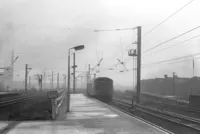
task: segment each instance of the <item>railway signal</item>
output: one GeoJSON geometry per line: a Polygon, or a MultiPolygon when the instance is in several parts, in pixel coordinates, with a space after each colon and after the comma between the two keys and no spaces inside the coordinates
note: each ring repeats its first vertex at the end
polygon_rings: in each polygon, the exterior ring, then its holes
{"type": "MultiPolygon", "coordinates": [[[[123,61],[122,61],[117,58],[117,59],[122,66],[123,64],[123,66],[126,70],[128,73],[128,70],[125,66],[123,61]]],[[[123,70],[122,72],[124,72],[123,70]]],[[[120,70],[120,72],[121,72],[121,71],[120,70]]]]}
{"type": "Polygon", "coordinates": [[[175,89],[175,85],[174,87],[175,83],[175,81],[174,83],[176,74],[175,72],[172,73],[173,77],[173,87],[172,96],[175,97],[174,91],[175,89]]]}
{"type": "MultiPolygon", "coordinates": [[[[137,51],[136,49],[132,49],[128,51],[128,55],[131,56],[133,56],[133,74],[135,69],[134,66],[134,57],[137,57],[137,85],[136,83],[137,91],[137,96],[136,103],[140,103],[140,86],[141,82],[140,84],[141,74],[141,26],[137,27],[137,42],[132,43],[135,44],[137,44],[137,51]]],[[[133,98],[132,100],[132,105],[133,103],[133,98]]],[[[134,79],[134,76],[133,77],[134,79]]]]}

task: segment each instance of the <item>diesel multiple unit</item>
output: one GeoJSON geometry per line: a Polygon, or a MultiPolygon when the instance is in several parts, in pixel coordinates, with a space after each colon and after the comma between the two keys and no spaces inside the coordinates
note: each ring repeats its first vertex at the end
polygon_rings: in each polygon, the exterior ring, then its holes
{"type": "Polygon", "coordinates": [[[88,95],[96,98],[104,102],[109,103],[111,100],[112,102],[113,90],[113,80],[107,77],[99,77],[95,79],[92,82],[87,84],[87,93],[88,95]]]}

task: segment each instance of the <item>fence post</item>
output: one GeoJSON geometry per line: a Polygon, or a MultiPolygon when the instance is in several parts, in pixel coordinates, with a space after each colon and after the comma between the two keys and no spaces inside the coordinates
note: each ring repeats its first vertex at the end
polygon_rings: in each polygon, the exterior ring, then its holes
{"type": "Polygon", "coordinates": [[[55,120],[56,118],[56,112],[55,99],[53,98],[51,99],[52,109],[52,119],[55,120]]]}

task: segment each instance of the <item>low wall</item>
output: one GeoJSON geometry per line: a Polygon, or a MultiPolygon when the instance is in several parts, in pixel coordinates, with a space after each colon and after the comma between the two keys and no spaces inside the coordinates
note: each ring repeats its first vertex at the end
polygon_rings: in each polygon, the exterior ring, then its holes
{"type": "Polygon", "coordinates": [[[63,120],[64,119],[66,114],[67,114],[67,98],[65,95],[63,102],[58,111],[58,115],[56,119],[57,120],[63,120]]]}

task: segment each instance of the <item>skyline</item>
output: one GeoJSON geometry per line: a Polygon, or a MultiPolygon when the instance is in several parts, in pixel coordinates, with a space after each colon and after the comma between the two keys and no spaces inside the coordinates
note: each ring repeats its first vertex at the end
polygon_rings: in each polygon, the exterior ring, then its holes
{"type": "MultiPolygon", "coordinates": [[[[189,0],[165,1],[153,0],[155,1],[128,1],[124,2],[120,0],[116,1],[109,0],[107,1],[96,1],[88,0],[84,2],[80,1],[46,1],[44,0],[31,2],[24,0],[17,0],[14,2],[0,2],[1,9],[0,28],[2,40],[0,46],[0,65],[5,66],[9,64],[9,51],[15,49],[15,56],[19,56],[18,60],[15,64],[15,75],[19,74],[21,76],[14,79],[19,80],[24,80],[24,68],[25,64],[29,64],[33,69],[30,74],[31,75],[41,72],[46,69],[48,73],[53,70],[62,73],[67,73],[67,50],[71,47],[81,44],[85,44],[85,49],[76,53],[76,62],[78,66],[77,70],[82,70],[86,71],[89,63],[91,67],[95,66],[100,59],[103,58],[100,69],[100,76],[108,76],[119,82],[123,85],[132,85],[132,79],[133,71],[122,73],[118,72],[125,69],[120,65],[115,71],[107,71],[111,66],[118,63],[117,58],[121,60],[128,58],[127,48],[136,48],[132,42],[136,41],[136,33],[131,30],[124,31],[102,32],[94,32],[95,29],[112,29],[133,27],[138,26],[142,26],[142,35],[149,31],[153,27],[182,6],[189,2],[189,0]]],[[[198,1],[193,0],[193,2],[163,24],[147,35],[142,36],[142,51],[148,50],[156,45],[198,26],[200,23],[200,19],[194,14],[199,14],[198,1]]],[[[199,52],[200,48],[200,41],[198,37],[187,42],[184,42],[165,50],[155,53],[155,52],[188,39],[199,34],[199,29],[194,31],[144,54],[143,52],[142,64],[152,63],[175,58],[199,52]],[[149,54],[148,57],[144,55],[149,54]]],[[[157,64],[146,68],[142,68],[141,79],[161,77],[165,74],[172,75],[172,72],[176,72],[180,77],[191,77],[193,69],[192,66],[192,60],[181,62],[174,64],[157,64]]],[[[195,61],[195,75],[200,76],[199,68],[200,63],[197,58],[195,61]]],[[[132,59],[125,63],[128,69],[132,69],[132,59]]]]}

